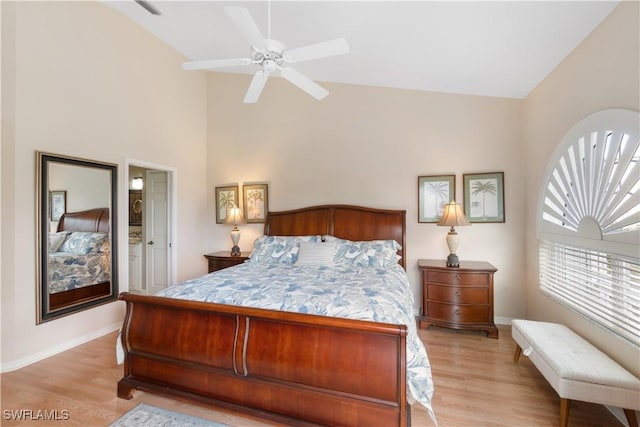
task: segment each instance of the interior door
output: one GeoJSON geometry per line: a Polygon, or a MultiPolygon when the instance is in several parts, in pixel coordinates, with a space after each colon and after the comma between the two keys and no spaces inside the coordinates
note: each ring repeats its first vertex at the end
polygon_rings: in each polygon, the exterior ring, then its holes
{"type": "Polygon", "coordinates": [[[168,175],[165,171],[148,170],[146,173],[145,188],[146,205],[144,227],[146,246],[146,261],[145,280],[147,292],[154,293],[168,286],[169,282],[169,266],[168,259],[170,244],[169,240],[168,175]]]}

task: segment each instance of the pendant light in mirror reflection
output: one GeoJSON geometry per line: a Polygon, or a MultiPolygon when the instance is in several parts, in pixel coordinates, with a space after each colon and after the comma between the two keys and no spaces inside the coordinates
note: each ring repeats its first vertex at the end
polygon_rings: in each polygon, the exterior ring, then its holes
{"type": "Polygon", "coordinates": [[[134,190],[142,190],[144,185],[144,182],[142,177],[134,177],[132,180],[131,189],[134,190]]]}

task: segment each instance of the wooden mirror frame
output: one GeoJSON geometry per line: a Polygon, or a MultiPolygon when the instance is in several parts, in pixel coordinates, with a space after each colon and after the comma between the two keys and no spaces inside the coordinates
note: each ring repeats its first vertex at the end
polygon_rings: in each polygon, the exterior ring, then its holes
{"type": "MultiPolygon", "coordinates": [[[[37,310],[37,325],[45,322],[117,300],[118,289],[117,200],[117,165],[108,163],[76,158],[41,152],[36,152],[36,216],[37,224],[36,228],[37,244],[36,264],[37,310]],[[58,305],[58,307],[52,306],[48,286],[48,268],[50,221],[50,181],[49,172],[51,163],[55,163],[104,170],[109,173],[109,181],[110,193],[108,202],[111,205],[83,211],[93,215],[96,219],[94,227],[99,227],[101,231],[108,230],[110,242],[110,281],[107,286],[102,286],[100,292],[95,293],[82,291],[83,288],[73,289],[80,292],[73,294],[73,299],[58,305]]],[[[73,213],[69,212],[67,221],[73,221],[73,213]]],[[[84,223],[80,231],[95,231],[84,229],[84,223]]],[[[87,223],[86,218],[80,218],[82,222],[87,223]]],[[[64,221],[63,215],[60,224],[64,221]]]]}

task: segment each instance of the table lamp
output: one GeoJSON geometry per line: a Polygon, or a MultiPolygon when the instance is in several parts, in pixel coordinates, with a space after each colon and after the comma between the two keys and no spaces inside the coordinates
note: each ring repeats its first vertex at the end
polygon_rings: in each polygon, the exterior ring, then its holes
{"type": "Polygon", "coordinates": [[[456,252],[459,242],[459,238],[454,226],[464,226],[471,225],[467,218],[466,218],[460,205],[453,201],[449,202],[451,203],[445,205],[445,209],[443,214],[437,225],[440,226],[451,226],[450,230],[447,235],[446,240],[450,253],[447,259],[446,267],[459,267],[459,259],[456,252]]]}
{"type": "Polygon", "coordinates": [[[239,207],[234,206],[229,209],[225,222],[227,224],[233,224],[233,228],[231,232],[231,239],[233,243],[233,246],[231,250],[231,256],[240,256],[241,252],[238,244],[241,234],[238,228],[238,223],[243,223],[244,219],[241,211],[239,207]]]}

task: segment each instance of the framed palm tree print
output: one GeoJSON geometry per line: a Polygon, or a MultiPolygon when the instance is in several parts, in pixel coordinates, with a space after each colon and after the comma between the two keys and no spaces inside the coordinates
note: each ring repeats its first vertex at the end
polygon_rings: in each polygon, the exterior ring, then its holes
{"type": "Polygon", "coordinates": [[[504,172],[496,172],[492,173],[463,174],[464,200],[464,212],[470,222],[475,223],[496,223],[505,222],[504,193],[504,172]]]}
{"type": "Polygon", "coordinates": [[[252,184],[243,186],[243,198],[245,214],[245,219],[247,223],[264,223],[268,212],[268,184],[252,184]]]}
{"type": "Polygon", "coordinates": [[[225,222],[229,209],[236,206],[239,206],[239,193],[238,186],[215,187],[216,203],[216,223],[221,224],[225,222]]]}
{"type": "Polygon", "coordinates": [[[437,176],[418,176],[418,183],[419,187],[418,202],[419,206],[418,213],[418,223],[434,223],[439,221],[444,211],[445,205],[455,198],[455,175],[439,175],[437,176]]]}

